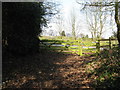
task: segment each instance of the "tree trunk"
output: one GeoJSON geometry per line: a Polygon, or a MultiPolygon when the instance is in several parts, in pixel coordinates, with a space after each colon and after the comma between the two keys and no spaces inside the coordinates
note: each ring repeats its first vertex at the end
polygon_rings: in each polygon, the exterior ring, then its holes
{"type": "Polygon", "coordinates": [[[118,24],[117,27],[117,37],[119,44],[119,48],[120,46],[120,24],[118,24]]]}
{"type": "Polygon", "coordinates": [[[119,9],[120,7],[119,8],[120,4],[119,2],[116,2],[115,7],[115,21],[117,25],[117,36],[119,44],[119,48],[120,46],[120,19],[119,21],[120,17],[119,9]]]}

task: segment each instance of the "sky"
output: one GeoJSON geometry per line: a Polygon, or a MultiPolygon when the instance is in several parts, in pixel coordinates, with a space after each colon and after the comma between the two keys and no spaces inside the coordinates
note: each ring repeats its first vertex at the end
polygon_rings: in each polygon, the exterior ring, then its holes
{"type": "MultiPolygon", "coordinates": [[[[77,15],[77,19],[79,22],[79,30],[76,31],[76,33],[84,33],[85,35],[89,35],[90,38],[91,36],[91,35],[87,27],[87,24],[85,18],[85,14],[80,11],[80,10],[82,7],[80,4],[76,3],[76,0],[53,0],[59,2],[60,2],[60,3],[62,7],[60,10],[61,13],[64,18],[63,21],[64,19],[63,23],[64,22],[65,27],[64,31],[68,33],[72,33],[71,32],[70,28],[67,27],[69,26],[68,22],[70,18],[69,19],[71,11],[74,7],[75,11],[76,15],[77,15]]],[[[55,23],[52,22],[48,25],[52,27],[50,28],[45,28],[45,32],[44,30],[43,35],[47,35],[46,36],[51,34],[52,35],[58,36],[59,34],[55,23]]],[[[109,38],[112,34],[112,29],[109,29],[108,27],[104,28],[106,29],[103,35],[104,38],[109,38]]],[[[114,30],[115,32],[116,30],[116,25],[112,25],[115,27],[114,30]]]]}

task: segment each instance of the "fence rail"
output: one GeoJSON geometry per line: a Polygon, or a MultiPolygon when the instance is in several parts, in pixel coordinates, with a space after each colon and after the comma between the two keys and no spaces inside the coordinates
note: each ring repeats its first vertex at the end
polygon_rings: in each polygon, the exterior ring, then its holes
{"type": "Polygon", "coordinates": [[[108,47],[110,49],[111,49],[113,45],[116,46],[114,45],[118,45],[117,44],[113,44],[112,41],[116,41],[118,39],[114,39],[108,38],[110,39],[101,39],[94,43],[97,43],[93,45],[95,46],[91,46],[87,45],[89,46],[84,45],[84,43],[79,41],[80,40],[69,41],[71,40],[65,40],[61,41],[63,40],[55,41],[51,42],[53,41],[44,41],[41,43],[47,47],[52,48],[53,47],[54,49],[58,49],[58,48],[54,48],[55,47],[65,47],[63,48],[59,48],[60,49],[64,50],[69,49],[67,50],[72,50],[72,52],[77,52],[77,55],[78,53],[81,57],[86,50],[92,50],[90,51],[95,50],[96,53],[99,53],[101,48],[108,47]],[[101,45],[101,42],[104,42],[107,41],[107,45],[105,44],[106,45],[101,45]],[[86,48],[88,49],[85,49],[86,48]]]}
{"type": "Polygon", "coordinates": [[[100,52],[100,48],[107,47],[110,49],[113,47],[111,46],[117,46],[119,44],[115,43],[117,44],[112,44],[112,41],[117,41],[117,39],[113,39],[109,38],[110,39],[102,39],[98,40],[98,42],[96,44],[96,48],[98,52],[100,52]],[[100,42],[101,44],[101,41],[108,41],[109,45],[103,45],[101,46],[100,42]]]}

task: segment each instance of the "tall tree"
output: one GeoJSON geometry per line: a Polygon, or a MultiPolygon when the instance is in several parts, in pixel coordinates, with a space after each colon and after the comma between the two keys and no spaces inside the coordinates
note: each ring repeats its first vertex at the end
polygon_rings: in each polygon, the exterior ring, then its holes
{"type": "Polygon", "coordinates": [[[117,36],[119,44],[120,47],[120,2],[117,1],[119,0],[116,0],[115,5],[115,19],[117,26],[117,36]]]}
{"type": "Polygon", "coordinates": [[[43,24],[44,25],[46,25],[46,21],[44,17],[43,17],[45,14],[45,9],[42,2],[39,3],[37,2],[5,2],[2,5],[2,24],[3,30],[2,34],[3,38],[2,37],[3,43],[3,53],[5,47],[7,49],[7,53],[9,51],[15,54],[26,54],[31,52],[35,52],[39,50],[39,41],[38,37],[39,33],[41,33],[43,24]]]}
{"type": "Polygon", "coordinates": [[[119,44],[120,47],[120,1],[118,0],[106,0],[102,1],[104,0],[98,1],[99,0],[95,1],[92,0],[91,2],[80,3],[78,0],[77,3],[84,5],[84,8],[89,7],[104,7],[105,9],[105,11],[109,11],[109,12],[113,10],[114,10],[115,14],[115,19],[117,26],[117,36],[119,44]]]}
{"type": "Polygon", "coordinates": [[[73,8],[70,14],[70,20],[69,18],[70,22],[69,20],[71,31],[72,29],[72,35],[75,40],[76,40],[76,27],[77,19],[75,11],[75,9],[73,8]]]}
{"type": "Polygon", "coordinates": [[[60,15],[59,14],[56,18],[56,24],[58,31],[59,35],[62,36],[62,31],[64,31],[64,24],[63,17],[60,15]]]}
{"type": "Polygon", "coordinates": [[[98,7],[100,8],[96,7],[91,7],[93,8],[89,7],[85,10],[86,13],[86,17],[88,28],[91,34],[93,39],[100,39],[102,36],[104,32],[104,30],[103,30],[105,25],[108,23],[106,23],[107,17],[107,13],[103,11],[103,7],[98,7]]]}

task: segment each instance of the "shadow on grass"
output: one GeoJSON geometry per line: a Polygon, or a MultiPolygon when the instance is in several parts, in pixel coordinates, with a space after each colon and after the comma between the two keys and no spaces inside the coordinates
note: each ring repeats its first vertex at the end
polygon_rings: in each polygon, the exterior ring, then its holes
{"type": "Polygon", "coordinates": [[[58,50],[56,51],[61,50],[59,51],[67,50],[69,48],[66,46],[68,44],[65,40],[52,40],[44,39],[42,40],[41,40],[40,44],[40,48],[49,50],[53,50],[55,51],[58,50]],[[65,45],[62,44],[65,43],[66,45],[65,45]]]}
{"type": "Polygon", "coordinates": [[[65,41],[63,40],[52,40],[44,39],[40,41],[43,42],[49,42],[56,43],[57,41],[58,44],[62,44],[61,43],[65,41]]]}

